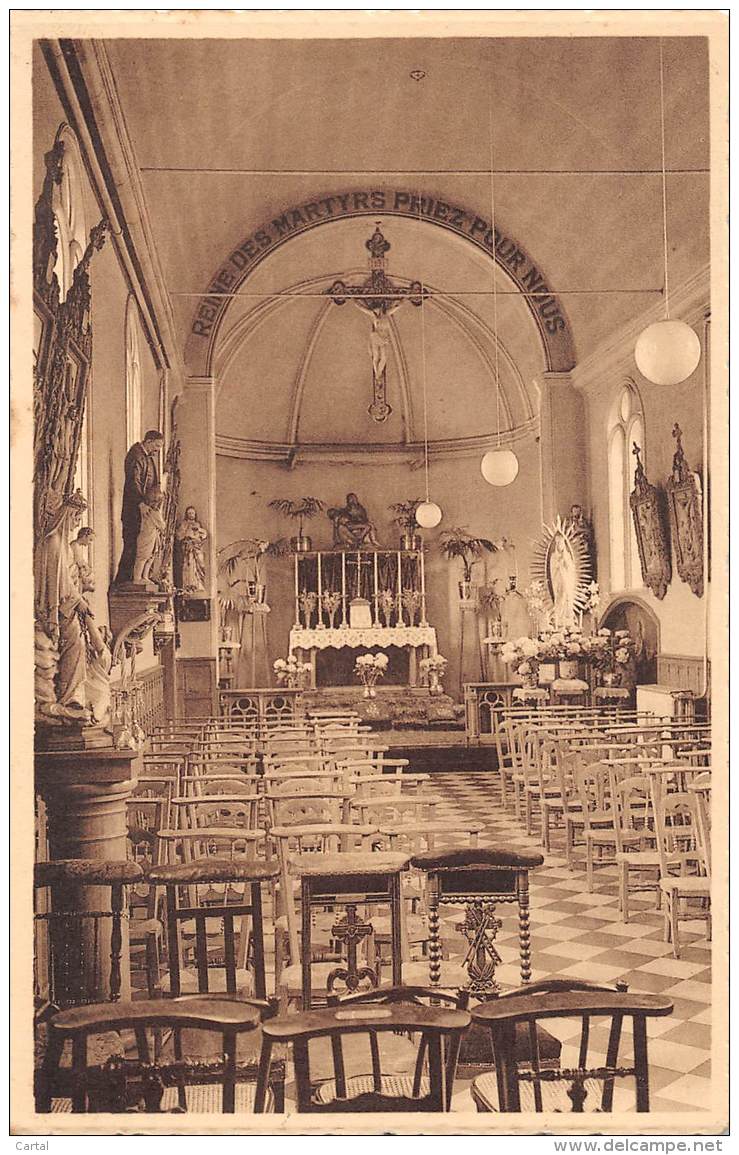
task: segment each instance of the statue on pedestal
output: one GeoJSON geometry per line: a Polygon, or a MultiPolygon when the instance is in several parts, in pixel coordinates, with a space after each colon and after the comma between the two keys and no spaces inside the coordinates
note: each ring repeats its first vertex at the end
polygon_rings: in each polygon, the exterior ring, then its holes
{"type": "Polygon", "coordinates": [[[179,561],[176,585],[184,594],[204,593],[206,576],[204,543],[208,536],[207,532],[197,519],[196,509],[192,506],[187,506],[184,517],[177,527],[175,536],[179,547],[179,561]]]}
{"type": "Polygon", "coordinates": [[[125,459],[125,478],[121,517],[123,534],[123,549],[116,577],[116,584],[134,581],[134,568],[136,563],[137,545],[141,523],[141,508],[149,492],[159,488],[160,482],[157,457],[164,443],[163,435],[159,431],[151,430],[146,433],[143,442],[135,443],[129,450],[125,459]]]}
{"type": "Polygon", "coordinates": [[[136,542],[136,550],[133,571],[133,582],[149,582],[154,557],[161,547],[163,536],[166,531],[166,524],[161,513],[164,496],[158,485],[149,489],[139,506],[139,518],[140,524],[136,542]]]}
{"type": "Polygon", "coordinates": [[[375,526],[370,521],[366,510],[359,502],[356,493],[348,493],[346,500],[346,506],[342,508],[332,508],[327,511],[327,515],[333,524],[333,546],[354,549],[359,549],[366,546],[379,547],[375,526]]]}

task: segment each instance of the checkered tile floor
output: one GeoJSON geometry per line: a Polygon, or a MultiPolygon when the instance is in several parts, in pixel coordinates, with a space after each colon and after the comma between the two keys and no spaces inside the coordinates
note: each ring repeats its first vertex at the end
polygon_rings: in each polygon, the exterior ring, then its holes
{"type": "MultiPolygon", "coordinates": [[[[630,922],[624,925],[618,911],[616,867],[606,866],[596,869],[594,893],[588,894],[584,869],[569,870],[557,844],[558,831],[553,832],[552,853],[546,856],[544,865],[530,874],[533,980],[569,975],[609,983],[622,978],[631,990],[666,994],[674,1003],[674,1014],[664,1019],[648,1021],[651,1111],[694,1111],[710,1105],[711,945],[705,938],[705,921],[681,922],[681,959],[673,959],[671,945],[663,941],[663,914],[656,912],[653,894],[633,895],[630,922]]],[[[437,809],[438,818],[475,818],[487,824],[479,844],[539,850],[538,838],[528,838],[514,816],[501,808],[496,774],[460,772],[433,774],[433,792],[446,800],[437,809]]],[[[503,962],[496,975],[502,984],[518,985],[516,914],[501,905],[497,914],[504,920],[496,943],[503,962]]],[[[567,1038],[573,1036],[572,1024],[561,1021],[551,1028],[564,1044],[562,1061],[576,1058],[567,1054],[567,1038]]],[[[597,1048],[601,1040],[596,1032],[601,1029],[603,1057],[606,1048],[605,1027],[591,1032],[591,1045],[597,1048]]]]}

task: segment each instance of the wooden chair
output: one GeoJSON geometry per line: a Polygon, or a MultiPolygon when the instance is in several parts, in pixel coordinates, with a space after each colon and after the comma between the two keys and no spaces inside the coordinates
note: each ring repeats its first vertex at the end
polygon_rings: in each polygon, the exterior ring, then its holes
{"type": "MultiPolygon", "coordinates": [[[[253,1063],[249,1067],[252,1085],[241,1083],[244,1073],[237,1061],[237,1041],[241,1035],[256,1031],[263,1017],[274,1012],[268,1003],[190,998],[179,1000],[154,1000],[93,1004],[62,1011],[50,1020],[46,1055],[36,1083],[36,1105],[40,1114],[52,1111],[54,1100],[70,1101],[72,1112],[125,1112],[138,1107],[148,1112],[218,1109],[214,1092],[220,1091],[220,1110],[224,1113],[253,1111],[255,1094],[253,1063]],[[147,1031],[162,1033],[169,1030],[179,1040],[185,1030],[219,1035],[222,1058],[215,1062],[191,1061],[177,1054],[173,1062],[153,1061],[147,1031]],[[131,1030],[136,1042],[137,1059],[117,1057],[94,1069],[88,1066],[88,1043],[94,1036],[131,1030]],[[59,1067],[66,1040],[72,1042],[72,1070],[67,1076],[59,1067]],[[191,1097],[193,1091],[200,1091],[199,1102],[191,1097]]],[[[267,1085],[262,1092],[262,1111],[269,1108],[274,1100],[267,1085]]]]}
{"type": "Polygon", "coordinates": [[[605,987],[582,981],[554,979],[528,985],[476,1006],[472,1012],[473,1023],[490,1028],[496,1071],[476,1077],[472,1085],[472,1095],[478,1110],[527,1113],[613,1111],[615,1079],[631,1078],[635,1080],[635,1110],[640,1113],[649,1111],[649,1075],[646,1022],[649,1017],[662,1017],[673,1013],[673,1004],[666,996],[627,992],[623,986],[605,987]],[[536,1026],[545,1019],[580,1019],[580,1035],[575,1066],[542,1066],[536,1026]],[[606,1055],[588,1063],[591,1022],[597,1017],[610,1021],[606,1055]],[[625,1063],[621,1051],[623,1018],[632,1019],[633,1058],[625,1063]],[[528,1033],[529,1046],[523,1059],[515,1037],[522,1029],[528,1033]]]}
{"type": "Polygon", "coordinates": [[[127,887],[141,882],[143,875],[141,866],[130,860],[116,861],[69,859],[37,863],[34,868],[34,892],[46,891],[45,909],[36,914],[37,950],[43,949],[47,958],[48,989],[42,994],[47,1008],[58,1009],[77,1005],[87,1000],[89,988],[107,985],[112,1002],[120,998],[122,971],[123,922],[127,908],[127,887]],[[101,933],[109,924],[111,945],[102,946],[101,933]],[[103,895],[93,901],[88,895],[89,888],[99,888],[103,895]]]}
{"type": "Polygon", "coordinates": [[[672,942],[673,957],[680,958],[679,921],[683,920],[703,918],[707,925],[707,938],[711,938],[711,878],[700,871],[705,869],[696,831],[694,805],[691,794],[686,791],[668,792],[667,774],[657,771],[650,774],[650,781],[660,866],[659,888],[665,899],[665,942],[672,942]],[[700,900],[700,908],[683,906],[690,900],[700,900]]]}
{"type": "Polygon", "coordinates": [[[166,900],[169,973],[162,982],[172,997],[188,994],[214,992],[221,995],[253,994],[262,999],[266,999],[266,975],[262,884],[275,881],[279,872],[275,861],[219,860],[213,858],[175,865],[165,864],[149,870],[149,882],[164,889],[166,900]],[[221,900],[222,887],[240,886],[250,892],[250,897],[236,895],[237,901],[229,902],[229,889],[221,900]],[[188,965],[183,946],[183,932],[188,932],[189,948],[193,953],[193,966],[188,965]],[[253,975],[248,972],[246,964],[250,952],[252,957],[253,975]],[[248,949],[247,937],[251,939],[251,953],[248,949]]]}
{"type": "MultiPolygon", "coordinates": [[[[137,951],[144,950],[148,992],[150,998],[154,998],[159,990],[162,948],[164,931],[163,912],[160,908],[161,894],[145,877],[140,883],[133,883],[129,888],[129,947],[132,958],[137,951]]],[[[167,804],[165,800],[134,797],[127,802],[127,818],[129,857],[141,867],[145,874],[152,867],[160,864],[163,860],[162,844],[158,832],[162,828],[167,804]]]]}
{"type": "Polygon", "coordinates": [[[264,1024],[262,1050],[255,1105],[256,1113],[265,1109],[272,1050],[274,1044],[291,1044],[293,1051],[298,1111],[305,1113],[412,1112],[449,1112],[461,1038],[471,1021],[468,1010],[458,1009],[457,1000],[439,997],[433,992],[411,988],[400,988],[355,996],[324,1009],[275,1018],[264,1024]],[[379,1036],[409,1032],[419,1040],[414,1077],[399,1077],[384,1071],[379,1036]],[[345,1038],[356,1035],[366,1035],[371,1062],[371,1074],[360,1078],[346,1076],[343,1045],[345,1038]],[[316,1088],[310,1072],[310,1042],[324,1037],[330,1041],[333,1064],[333,1079],[316,1088]],[[452,1007],[423,1005],[420,995],[454,1003],[452,1007]]]}
{"type": "Polygon", "coordinates": [[[628,923],[630,914],[629,893],[653,892],[659,894],[660,857],[656,847],[649,782],[645,775],[633,775],[618,779],[615,766],[609,768],[611,797],[614,801],[616,842],[616,859],[619,877],[619,908],[624,923],[628,923]],[[632,873],[636,874],[636,881],[632,881],[632,873]]]}
{"type": "Polygon", "coordinates": [[[706,875],[711,875],[711,771],[705,771],[694,778],[688,785],[687,789],[693,801],[695,821],[698,844],[706,875]]]}
{"type": "MultiPolygon", "coordinates": [[[[598,862],[602,865],[614,862],[617,844],[617,836],[615,826],[615,810],[610,793],[610,771],[607,763],[595,763],[589,766],[578,768],[575,772],[575,785],[582,811],[586,859],[587,890],[592,893],[594,887],[595,851],[598,850],[598,862]],[[610,857],[603,857],[606,850],[612,851],[610,857]]],[[[628,841],[624,834],[623,840],[628,841]]]]}

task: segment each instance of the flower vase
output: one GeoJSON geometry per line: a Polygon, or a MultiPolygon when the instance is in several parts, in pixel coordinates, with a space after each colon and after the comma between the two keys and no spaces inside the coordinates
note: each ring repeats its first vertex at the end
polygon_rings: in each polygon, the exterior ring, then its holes
{"type": "Polygon", "coordinates": [[[364,699],[370,699],[376,697],[376,692],[374,686],[367,683],[364,685],[363,696],[364,699]]]}
{"type": "Polygon", "coordinates": [[[602,682],[603,686],[610,687],[619,686],[619,678],[617,672],[604,672],[602,676],[602,682]]]}
{"type": "Polygon", "coordinates": [[[437,694],[442,692],[442,686],[440,681],[439,674],[436,670],[430,670],[430,693],[437,694]]]}

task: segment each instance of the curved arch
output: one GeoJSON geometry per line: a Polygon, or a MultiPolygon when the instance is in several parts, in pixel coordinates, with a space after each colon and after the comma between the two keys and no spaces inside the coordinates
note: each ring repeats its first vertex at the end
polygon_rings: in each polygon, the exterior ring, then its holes
{"type": "MultiPolygon", "coordinates": [[[[439,311],[469,341],[490,379],[494,380],[494,365],[491,353],[485,346],[484,339],[492,345],[497,341],[501,359],[510,374],[511,396],[505,386],[501,386],[501,405],[507,430],[516,433],[515,405],[520,403],[523,413],[522,426],[526,426],[536,417],[538,410],[514,359],[502,341],[493,332],[488,323],[464,302],[450,296],[435,295],[435,285],[425,282],[431,297],[429,305],[439,311]]],[[[267,299],[236,320],[220,344],[214,369],[220,396],[229,367],[253,333],[289,304],[289,298],[283,296],[267,299]]],[[[333,306],[328,296],[312,322],[293,382],[286,442],[297,447],[299,443],[299,416],[308,368],[319,337],[333,306]]],[[[416,443],[409,369],[395,319],[390,318],[392,348],[398,372],[398,390],[404,423],[404,441],[409,445],[416,443]]],[[[299,296],[302,290],[308,293],[325,284],[327,277],[323,275],[302,280],[288,285],[290,292],[299,296]]],[[[342,276],[348,278],[363,275],[361,267],[342,271],[342,276]]],[[[411,283],[405,277],[396,277],[397,283],[411,283]]]]}
{"type": "Polygon", "coordinates": [[[270,254],[296,236],[336,220],[361,217],[401,217],[423,222],[452,232],[494,259],[499,268],[520,291],[537,327],[542,346],[547,371],[567,372],[575,366],[574,343],[566,314],[535,263],[517,241],[496,228],[494,234],[489,221],[470,210],[449,204],[429,195],[419,195],[397,189],[377,189],[370,192],[337,193],[287,209],[259,228],[228,255],[216,272],[196,309],[185,349],[185,359],[189,372],[195,376],[212,376],[218,336],[231,301],[256,267],[270,254]]]}

